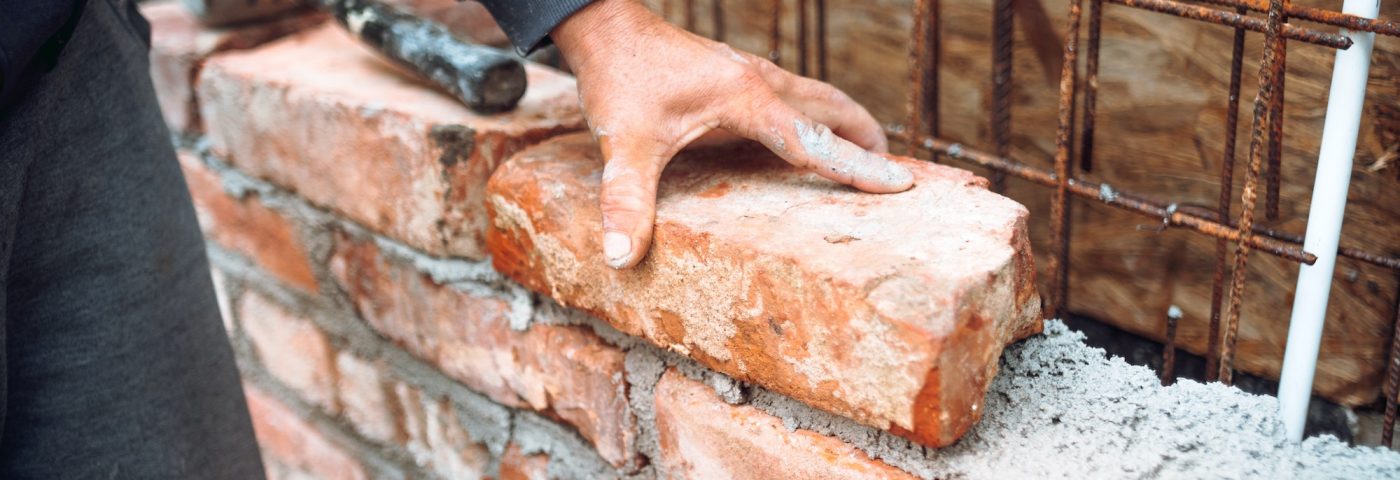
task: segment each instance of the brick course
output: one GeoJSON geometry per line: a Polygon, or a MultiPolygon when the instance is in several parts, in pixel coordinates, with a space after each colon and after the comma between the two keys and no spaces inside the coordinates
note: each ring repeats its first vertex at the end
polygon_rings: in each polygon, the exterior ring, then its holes
{"type": "Polygon", "coordinates": [[[508,319],[510,306],[505,299],[436,284],[422,272],[386,258],[372,241],[358,241],[344,234],[337,237],[330,267],[365,320],[382,334],[462,383],[505,405],[545,412],[575,426],[615,467],[634,463],[635,425],[627,403],[624,378],[624,352],[611,346],[583,327],[533,324],[525,332],[513,330],[508,319]]]}
{"type": "Polygon", "coordinates": [[[208,61],[199,78],[198,93],[202,117],[219,126],[208,133],[212,149],[240,169],[294,191],[312,202],[431,254],[484,258],[480,242],[487,224],[482,209],[484,184],[491,171],[510,153],[553,134],[581,127],[573,78],[544,67],[527,66],[530,89],[513,112],[488,116],[475,115],[447,95],[438,93],[367,50],[334,24],[279,40],[253,51],[226,53],[208,61]]]}

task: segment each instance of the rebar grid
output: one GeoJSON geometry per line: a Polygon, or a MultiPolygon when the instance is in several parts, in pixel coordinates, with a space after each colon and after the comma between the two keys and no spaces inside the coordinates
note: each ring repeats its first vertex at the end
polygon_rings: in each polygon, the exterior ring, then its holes
{"type": "MultiPolygon", "coordinates": [[[[1231,11],[1171,0],[1090,0],[1085,76],[1082,88],[1077,65],[1083,0],[1071,0],[1064,44],[1058,103],[1059,110],[1053,172],[1010,159],[1013,23],[1016,0],[993,0],[993,22],[990,127],[993,154],[938,138],[938,85],[940,43],[939,0],[915,0],[910,53],[911,70],[906,123],[885,128],[891,136],[904,139],[909,155],[921,150],[963,161],[991,170],[994,190],[1002,191],[1007,174],[1051,188],[1052,276],[1047,312],[1058,317],[1068,309],[1071,196],[1088,199],[1161,220],[1164,227],[1185,228],[1217,239],[1211,304],[1210,335],[1207,357],[1207,379],[1232,383],[1233,358],[1246,282],[1249,255],[1254,249],[1296,262],[1312,264],[1317,257],[1302,250],[1303,236],[1255,225],[1254,214],[1263,172],[1266,218],[1278,217],[1287,39],[1339,49],[1349,49],[1352,41],[1344,35],[1293,25],[1290,18],[1348,29],[1400,37],[1400,24],[1384,19],[1369,19],[1322,9],[1295,6],[1284,0],[1194,0],[1199,3],[1231,7],[1231,11]],[[1110,185],[1075,178],[1071,163],[1077,145],[1080,169],[1092,172],[1103,8],[1105,2],[1234,28],[1218,201],[1214,210],[1157,202],[1135,192],[1117,190],[1110,185]],[[1238,219],[1231,218],[1245,32],[1263,33],[1265,38],[1252,117],[1246,173],[1238,219]],[[1084,92],[1081,137],[1075,143],[1076,98],[1081,88],[1084,92]],[[1228,243],[1236,244],[1228,292],[1225,288],[1228,243]],[[1264,18],[1249,16],[1250,11],[1266,13],[1264,18]]],[[[1400,295],[1398,291],[1394,333],[1386,376],[1383,444],[1390,445],[1400,397],[1400,295]]],[[[1337,251],[1340,256],[1400,271],[1400,258],[1342,245],[1337,251]]],[[[826,1],[815,1],[818,76],[826,79],[826,1]]],[[[808,74],[807,0],[798,2],[798,73],[808,74]]],[[[772,0],[770,59],[780,60],[782,0],[772,0]]],[[[1164,361],[1174,358],[1176,325],[1180,317],[1165,315],[1168,343],[1164,361]]],[[[1163,380],[1173,377],[1164,363],[1163,380]]]]}

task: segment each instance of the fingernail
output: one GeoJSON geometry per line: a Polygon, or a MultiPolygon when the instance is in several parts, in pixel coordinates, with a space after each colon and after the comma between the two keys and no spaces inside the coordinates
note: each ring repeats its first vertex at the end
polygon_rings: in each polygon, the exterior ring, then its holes
{"type": "Polygon", "coordinates": [[[614,268],[621,268],[626,262],[631,252],[631,241],[629,237],[621,232],[614,231],[610,231],[605,233],[603,248],[605,256],[609,265],[614,268]]]}
{"type": "Polygon", "coordinates": [[[907,189],[912,187],[914,179],[912,171],[905,167],[892,162],[889,162],[890,167],[888,174],[888,179],[892,186],[902,189],[907,189]]]}

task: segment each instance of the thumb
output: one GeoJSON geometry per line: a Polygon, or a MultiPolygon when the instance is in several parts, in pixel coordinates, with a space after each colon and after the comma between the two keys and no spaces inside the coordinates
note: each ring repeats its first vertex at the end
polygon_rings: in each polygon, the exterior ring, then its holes
{"type": "Polygon", "coordinates": [[[650,246],[655,218],[657,189],[661,172],[673,153],[672,148],[617,138],[604,150],[605,164],[600,195],[603,229],[603,251],[605,260],[611,268],[622,269],[636,265],[644,257],[650,246]]]}

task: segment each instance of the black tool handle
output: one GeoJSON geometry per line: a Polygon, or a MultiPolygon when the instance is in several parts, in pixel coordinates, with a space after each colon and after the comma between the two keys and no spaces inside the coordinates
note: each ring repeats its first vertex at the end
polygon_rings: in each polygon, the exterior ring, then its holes
{"type": "Polygon", "coordinates": [[[343,26],[384,55],[418,73],[477,112],[494,113],[513,109],[526,91],[527,81],[524,67],[515,56],[491,47],[472,44],[456,38],[443,26],[372,0],[326,0],[325,5],[343,26]]]}

